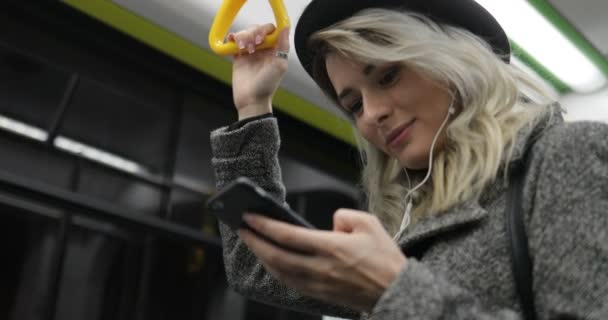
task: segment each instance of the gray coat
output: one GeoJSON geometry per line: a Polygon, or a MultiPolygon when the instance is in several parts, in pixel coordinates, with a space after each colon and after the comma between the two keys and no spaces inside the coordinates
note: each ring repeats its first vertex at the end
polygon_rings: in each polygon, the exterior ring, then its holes
{"type": "MultiPolygon", "coordinates": [[[[351,318],[396,319],[521,319],[510,263],[503,216],[505,205],[505,183],[501,175],[478,199],[464,202],[437,216],[425,218],[406,232],[398,242],[408,259],[408,264],[380,299],[370,315],[361,315],[340,306],[333,306],[302,295],[284,286],[267,273],[233,231],[221,224],[226,272],[229,282],[237,291],[254,299],[306,312],[351,318]]],[[[539,319],[608,319],[608,125],[597,123],[564,123],[560,114],[545,118],[538,126],[520,131],[510,167],[527,165],[523,204],[531,254],[533,260],[534,292],[539,319]],[[522,155],[529,148],[527,164],[522,161],[522,155]]],[[[218,188],[241,175],[250,177],[279,199],[286,199],[277,157],[280,143],[277,123],[273,117],[253,121],[236,130],[219,129],[211,133],[213,160],[218,188]]]]}

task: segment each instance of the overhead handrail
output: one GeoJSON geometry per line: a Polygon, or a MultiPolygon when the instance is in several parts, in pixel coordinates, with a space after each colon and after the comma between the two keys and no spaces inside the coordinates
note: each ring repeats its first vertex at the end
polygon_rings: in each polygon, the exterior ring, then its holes
{"type": "MultiPolygon", "coordinates": [[[[244,4],[248,0],[224,0],[215,17],[209,35],[209,44],[211,48],[216,54],[224,56],[225,55],[238,54],[240,50],[234,41],[225,41],[228,32],[236,16],[244,4]]],[[[263,49],[275,47],[277,42],[280,31],[290,26],[290,21],[284,4],[282,0],[269,0],[271,6],[275,17],[276,24],[276,28],[271,34],[267,35],[262,43],[256,46],[256,49],[263,49]]]]}

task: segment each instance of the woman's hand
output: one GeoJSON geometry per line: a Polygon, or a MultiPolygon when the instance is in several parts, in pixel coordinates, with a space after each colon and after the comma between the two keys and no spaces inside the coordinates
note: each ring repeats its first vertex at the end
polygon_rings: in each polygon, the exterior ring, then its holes
{"type": "Polygon", "coordinates": [[[284,29],[279,36],[277,48],[256,50],[256,45],[261,44],[266,36],[276,29],[271,23],[259,26],[255,26],[228,36],[228,41],[234,41],[242,52],[234,56],[232,80],[233,98],[240,120],[272,111],[272,97],[277,89],[282,78],[288,69],[288,60],[276,56],[277,50],[287,53],[289,49],[289,29],[284,29]]]}
{"type": "Polygon", "coordinates": [[[369,312],[406,264],[407,259],[381,225],[376,217],[360,211],[341,209],[334,214],[334,231],[312,230],[284,223],[257,215],[245,214],[245,220],[251,228],[286,247],[296,249],[293,251],[280,248],[262,239],[249,230],[241,229],[239,235],[270,273],[289,286],[296,289],[302,293],[328,302],[347,306],[360,311],[369,312]]]}

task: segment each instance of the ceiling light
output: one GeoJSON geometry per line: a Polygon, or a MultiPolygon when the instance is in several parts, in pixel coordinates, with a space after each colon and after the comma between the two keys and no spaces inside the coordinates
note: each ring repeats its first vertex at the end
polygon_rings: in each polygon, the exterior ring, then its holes
{"type": "Polygon", "coordinates": [[[48,134],[43,130],[19,121],[0,115],[0,128],[20,135],[34,139],[40,141],[46,141],[48,134]]]}
{"type": "Polygon", "coordinates": [[[576,91],[582,93],[590,93],[603,87],[607,82],[605,75],[570,41],[525,0],[475,0],[490,12],[495,17],[505,30],[509,37],[562,81],[576,91]]]}
{"type": "Polygon", "coordinates": [[[111,167],[128,172],[133,173],[143,172],[143,168],[135,162],[128,160],[110,153],[84,144],[68,138],[59,136],[54,139],[54,145],[58,148],[84,157],[91,160],[102,163],[111,167]]]}
{"type": "MultiPolygon", "coordinates": [[[[512,57],[511,62],[512,65],[518,68],[527,74],[539,83],[541,88],[547,92],[548,94],[557,99],[559,93],[546,79],[542,78],[539,74],[526,64],[516,57],[512,57]]],[[[542,97],[535,97],[536,93],[531,90],[524,90],[526,95],[530,96],[533,100],[537,98],[541,100],[534,100],[537,101],[542,101],[542,99],[542,97]]]]}

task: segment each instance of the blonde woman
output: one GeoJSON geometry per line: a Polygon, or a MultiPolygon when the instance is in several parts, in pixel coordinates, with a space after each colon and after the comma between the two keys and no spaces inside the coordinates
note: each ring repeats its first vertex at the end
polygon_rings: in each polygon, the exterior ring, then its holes
{"type": "MultiPolygon", "coordinates": [[[[350,318],[397,319],[524,319],[511,262],[505,216],[509,186],[514,172],[524,172],[520,203],[529,249],[533,311],[526,316],[541,319],[608,319],[608,126],[598,123],[564,123],[557,105],[532,79],[509,64],[510,51],[508,39],[494,18],[472,0],[313,0],[306,8],[295,29],[296,51],[304,68],[331,99],[350,116],[359,139],[363,162],[362,181],[369,201],[368,213],[345,209],[335,212],[333,231],[313,231],[270,220],[250,212],[245,221],[259,233],[296,250],[292,251],[274,246],[247,230],[236,231],[221,225],[227,276],[232,286],[250,297],[306,312],[350,318]]],[[[280,200],[286,199],[278,163],[279,135],[276,120],[272,117],[271,98],[287,68],[288,32],[282,33],[277,49],[256,51],[254,46],[275,29],[271,24],[248,29],[229,36],[244,52],[234,57],[233,92],[239,121],[211,134],[218,188],[241,175],[247,175],[280,200]]]]}

